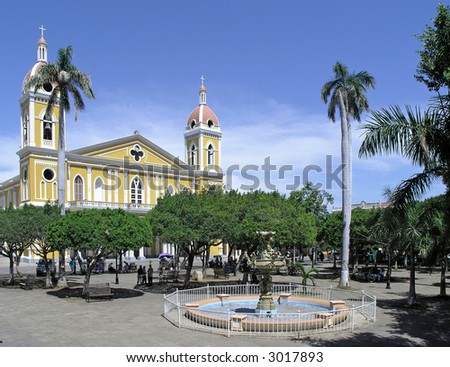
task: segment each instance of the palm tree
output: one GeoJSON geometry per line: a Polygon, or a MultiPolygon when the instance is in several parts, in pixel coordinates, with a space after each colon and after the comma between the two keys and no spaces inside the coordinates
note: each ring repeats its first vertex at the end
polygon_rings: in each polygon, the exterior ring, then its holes
{"type": "Polygon", "coordinates": [[[405,209],[409,204],[418,199],[430,188],[433,182],[441,180],[446,187],[445,198],[445,212],[446,224],[450,219],[450,148],[450,101],[449,96],[440,96],[423,112],[418,108],[407,107],[404,113],[399,106],[393,106],[388,109],[384,109],[372,113],[372,118],[363,126],[365,136],[359,151],[359,156],[368,157],[384,153],[391,154],[398,154],[410,159],[414,165],[422,167],[422,171],[401,182],[394,191],[393,200],[396,206],[401,209],[405,209]]]}
{"type": "Polygon", "coordinates": [[[340,286],[345,287],[349,287],[349,267],[350,235],[351,210],[352,188],[352,171],[351,144],[352,140],[350,118],[361,121],[361,113],[369,110],[368,101],[365,94],[368,88],[375,86],[375,80],[371,75],[364,71],[356,73],[349,73],[347,66],[337,61],[333,68],[335,76],[323,86],[321,92],[321,97],[324,103],[329,103],[328,108],[328,116],[334,123],[336,120],[336,110],[339,110],[341,125],[341,157],[343,169],[342,178],[342,203],[343,225],[342,248],[342,254],[340,286]]]}
{"type": "MultiPolygon", "coordinates": [[[[91,80],[89,76],[76,68],[72,63],[72,46],[58,50],[58,57],[55,63],[49,63],[42,66],[36,75],[31,77],[25,85],[27,89],[34,88],[35,91],[43,88],[49,85],[53,87],[47,103],[45,118],[51,120],[52,110],[54,106],[59,105],[59,111],[58,122],[59,126],[58,143],[58,205],[61,211],[61,215],[65,214],[65,196],[66,191],[65,158],[66,143],[65,140],[65,112],[69,112],[71,108],[70,97],[73,99],[75,121],[77,120],[78,112],[86,107],[82,97],[82,93],[90,99],[94,99],[95,96],[91,86],[91,80]]],[[[60,272],[59,272],[61,283],[65,284],[64,259],[64,253],[60,257],[60,272]]]]}

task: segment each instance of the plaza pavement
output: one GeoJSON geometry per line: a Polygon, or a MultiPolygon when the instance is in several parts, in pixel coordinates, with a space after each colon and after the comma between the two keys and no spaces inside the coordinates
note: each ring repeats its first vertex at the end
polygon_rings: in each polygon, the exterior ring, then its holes
{"type": "MultiPolygon", "coordinates": [[[[367,283],[351,282],[352,289],[362,289],[378,298],[377,321],[355,331],[294,340],[263,337],[228,337],[177,328],[162,317],[163,307],[163,294],[146,292],[142,296],[87,303],[84,299],[69,298],[65,299],[48,295],[46,289],[25,290],[0,286],[0,347],[209,347],[295,347],[320,346],[450,346],[450,320],[449,299],[441,300],[434,296],[439,294],[439,273],[417,272],[416,290],[421,306],[413,308],[405,307],[404,303],[409,287],[407,270],[395,271],[391,289],[386,289],[384,283],[367,283]]],[[[110,283],[112,287],[135,289],[137,273],[120,274],[118,285],[114,284],[115,274],[92,275],[91,283],[110,283]]],[[[334,271],[329,263],[319,264],[321,271],[317,280],[319,286],[337,286],[338,273],[334,271]]],[[[3,257],[0,261],[0,282],[7,278],[8,261],[3,257]]],[[[299,282],[300,277],[274,276],[274,282],[299,282]]],[[[22,264],[21,271],[25,274],[35,274],[35,265],[22,264]]],[[[69,276],[68,281],[82,284],[83,276],[69,276]]],[[[157,259],[152,259],[153,269],[157,268],[157,259]]],[[[143,265],[149,265],[146,259],[143,265]]]]}

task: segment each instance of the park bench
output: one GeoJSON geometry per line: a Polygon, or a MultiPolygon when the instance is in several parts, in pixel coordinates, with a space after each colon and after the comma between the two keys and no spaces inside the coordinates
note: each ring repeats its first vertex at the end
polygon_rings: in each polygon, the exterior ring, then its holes
{"type": "Polygon", "coordinates": [[[33,288],[33,282],[35,278],[35,277],[31,275],[27,275],[27,277],[25,278],[20,279],[19,282],[20,287],[25,290],[32,290],[33,288]]]}
{"type": "Polygon", "coordinates": [[[113,295],[110,287],[109,283],[105,283],[101,284],[95,284],[89,285],[88,290],[86,294],[86,302],[90,302],[91,298],[109,298],[109,300],[111,300],[113,295]]]}
{"type": "Polygon", "coordinates": [[[162,282],[166,282],[170,280],[175,280],[177,279],[177,275],[175,270],[164,270],[160,273],[159,277],[159,281],[162,282]]]}
{"type": "Polygon", "coordinates": [[[225,270],[224,268],[213,268],[214,272],[214,278],[218,278],[222,276],[222,277],[227,278],[229,277],[229,275],[225,270]]]}

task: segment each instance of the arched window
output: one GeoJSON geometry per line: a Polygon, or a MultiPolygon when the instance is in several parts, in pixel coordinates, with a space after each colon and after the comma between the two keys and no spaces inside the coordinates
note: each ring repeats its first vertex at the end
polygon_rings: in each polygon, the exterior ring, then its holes
{"type": "Polygon", "coordinates": [[[166,192],[168,196],[169,195],[171,196],[175,194],[175,190],[173,186],[172,185],[168,185],[166,192]]]}
{"type": "Polygon", "coordinates": [[[24,146],[28,145],[28,141],[29,131],[28,133],[29,127],[29,119],[28,114],[25,114],[23,117],[23,138],[24,146]]]}
{"type": "Polygon", "coordinates": [[[104,183],[101,177],[99,177],[95,180],[94,187],[94,201],[100,202],[104,202],[105,201],[104,188],[104,183]]]}
{"type": "Polygon", "coordinates": [[[131,203],[136,204],[142,204],[142,183],[138,176],[136,177],[132,180],[131,185],[131,203]]]}
{"type": "Polygon", "coordinates": [[[84,189],[83,180],[81,177],[82,176],[76,176],[75,180],[74,181],[74,200],[77,201],[82,201],[83,199],[84,194],[83,196],[84,189]]]}
{"type": "Polygon", "coordinates": [[[209,144],[208,148],[207,149],[207,154],[208,160],[207,158],[208,164],[209,165],[214,165],[214,148],[212,144],[209,144]]]}
{"type": "Polygon", "coordinates": [[[196,164],[196,148],[194,144],[193,144],[190,149],[190,165],[191,165],[195,166],[196,164]]]}
{"type": "Polygon", "coordinates": [[[25,168],[23,169],[22,180],[22,195],[23,199],[21,200],[28,200],[28,173],[27,168],[25,168]]]}
{"type": "Polygon", "coordinates": [[[52,127],[53,125],[51,121],[45,120],[43,122],[43,139],[46,140],[52,140],[53,138],[53,131],[52,127]]]}

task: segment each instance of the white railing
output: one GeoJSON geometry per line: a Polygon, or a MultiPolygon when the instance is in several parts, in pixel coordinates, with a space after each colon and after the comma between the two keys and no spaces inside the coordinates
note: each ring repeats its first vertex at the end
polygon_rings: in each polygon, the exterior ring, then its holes
{"type": "Polygon", "coordinates": [[[202,309],[201,313],[191,312],[187,305],[203,300],[217,300],[217,294],[226,294],[230,296],[256,296],[260,294],[259,286],[252,284],[207,286],[200,288],[184,290],[179,290],[164,296],[164,311],[163,316],[177,327],[210,332],[229,336],[236,335],[284,337],[300,337],[306,335],[334,332],[350,331],[376,321],[376,297],[363,292],[343,290],[330,287],[326,288],[307,286],[295,283],[273,285],[273,295],[274,301],[280,293],[291,293],[293,297],[312,298],[318,300],[338,300],[345,301],[345,309],[328,310],[326,319],[318,317],[319,312],[323,315],[323,311],[287,313],[274,313],[269,316],[256,317],[256,321],[250,321],[254,314],[246,320],[247,324],[246,328],[240,328],[233,317],[236,313],[230,310],[224,311],[202,309]]]}
{"type": "Polygon", "coordinates": [[[71,208],[77,209],[81,209],[94,208],[101,209],[110,208],[114,209],[121,208],[126,210],[137,211],[148,211],[152,209],[155,205],[151,204],[126,203],[114,202],[95,201],[87,200],[81,200],[79,201],[70,201],[69,204],[71,208]]]}

